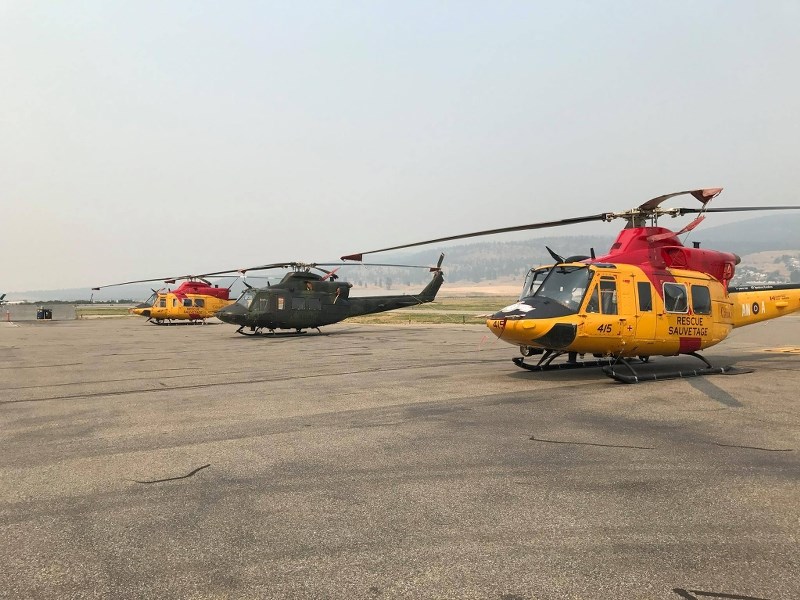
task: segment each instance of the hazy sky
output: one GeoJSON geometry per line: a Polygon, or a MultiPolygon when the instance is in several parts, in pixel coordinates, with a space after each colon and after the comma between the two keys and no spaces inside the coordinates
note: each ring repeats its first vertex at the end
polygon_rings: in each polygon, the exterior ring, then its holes
{"type": "MultiPolygon", "coordinates": [[[[138,278],[241,267],[282,260],[330,260],[346,253],[470,231],[629,208],[655,195],[699,187],[725,186],[715,205],[799,204],[800,161],[800,3],[796,1],[542,2],[189,2],[2,2],[0,15],[0,292],[80,287],[138,278]]],[[[619,225],[597,225],[545,234],[614,233],[619,225]]]]}

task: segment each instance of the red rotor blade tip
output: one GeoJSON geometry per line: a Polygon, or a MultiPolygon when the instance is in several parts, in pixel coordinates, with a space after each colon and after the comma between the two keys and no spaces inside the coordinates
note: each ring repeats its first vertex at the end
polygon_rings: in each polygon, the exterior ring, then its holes
{"type": "Polygon", "coordinates": [[[695,197],[695,198],[705,204],[714,198],[722,192],[723,188],[709,188],[705,189],[699,190],[691,194],[695,197]]]}

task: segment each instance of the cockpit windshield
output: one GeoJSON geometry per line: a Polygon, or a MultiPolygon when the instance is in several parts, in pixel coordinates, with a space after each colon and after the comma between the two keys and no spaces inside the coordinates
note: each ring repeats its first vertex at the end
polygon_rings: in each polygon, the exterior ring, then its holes
{"type": "Polygon", "coordinates": [[[592,272],[585,266],[555,266],[550,269],[550,273],[535,293],[536,298],[545,298],[559,303],[576,312],[580,306],[582,300],[591,279],[592,272]]]}
{"type": "Polygon", "coordinates": [[[154,306],[155,302],[159,293],[155,292],[152,294],[142,303],[150,306],[154,306]]]}
{"type": "Polygon", "coordinates": [[[245,307],[249,309],[250,305],[255,297],[257,291],[252,289],[246,289],[238,299],[235,303],[245,307]]]}
{"type": "Polygon", "coordinates": [[[532,268],[528,273],[525,279],[519,300],[533,295],[537,290],[544,280],[552,267],[546,267],[532,268]]]}

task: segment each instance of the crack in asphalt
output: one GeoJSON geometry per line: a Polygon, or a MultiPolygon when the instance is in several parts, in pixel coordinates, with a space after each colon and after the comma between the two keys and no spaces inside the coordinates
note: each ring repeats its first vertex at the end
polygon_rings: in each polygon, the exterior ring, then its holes
{"type": "Polygon", "coordinates": [[[726,444],[715,442],[713,443],[718,446],[725,447],[747,449],[758,450],[762,451],[775,452],[790,452],[794,450],[791,448],[784,448],[780,449],[760,447],[740,445],[726,444]]]}
{"type": "Polygon", "coordinates": [[[714,592],[695,590],[688,590],[681,588],[674,588],[673,592],[686,600],[699,600],[698,596],[709,598],[713,598],[729,600],[768,600],[770,599],[743,595],[719,592],[714,592]]]}
{"type": "Polygon", "coordinates": [[[629,445],[604,444],[600,443],[583,442],[559,440],[554,440],[539,438],[534,437],[536,436],[531,436],[529,440],[546,443],[561,444],[580,445],[591,446],[615,448],[631,449],[650,450],[657,449],[654,447],[649,447],[629,445]]]}
{"type": "Polygon", "coordinates": [[[201,470],[202,470],[211,466],[210,464],[206,464],[199,467],[193,470],[185,475],[161,479],[151,480],[128,480],[141,484],[150,484],[177,480],[184,479],[191,477],[201,470]]]}

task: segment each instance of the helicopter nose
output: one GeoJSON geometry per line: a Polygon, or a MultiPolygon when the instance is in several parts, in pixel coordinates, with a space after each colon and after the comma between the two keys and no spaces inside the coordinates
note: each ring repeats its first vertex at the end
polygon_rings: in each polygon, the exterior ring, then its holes
{"type": "Polygon", "coordinates": [[[140,304],[133,308],[129,309],[129,313],[147,317],[149,318],[151,315],[150,305],[140,304]]]}
{"type": "Polygon", "coordinates": [[[233,304],[221,309],[216,313],[216,317],[222,321],[227,323],[243,325],[245,321],[247,313],[246,308],[238,304],[233,304]]]}

